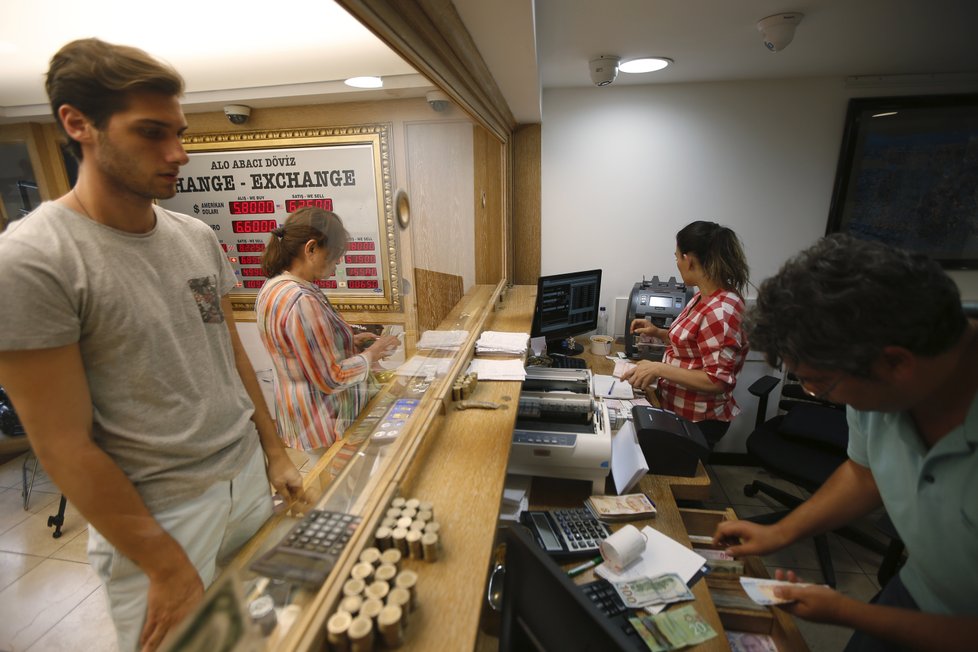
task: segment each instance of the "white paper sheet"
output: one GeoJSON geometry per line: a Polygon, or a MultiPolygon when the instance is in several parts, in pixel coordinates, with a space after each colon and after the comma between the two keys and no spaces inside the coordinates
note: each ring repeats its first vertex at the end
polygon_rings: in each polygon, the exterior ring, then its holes
{"type": "Polygon", "coordinates": [[[649,470],[645,457],[638,443],[633,423],[627,420],[613,437],[612,444],[611,466],[617,494],[622,495],[629,492],[649,470]]]}
{"type": "Polygon", "coordinates": [[[592,384],[594,396],[600,398],[632,399],[634,395],[632,387],[629,383],[621,381],[609,375],[594,374],[592,384]]]}
{"type": "Polygon", "coordinates": [[[646,548],[638,560],[624,569],[623,573],[614,573],[605,562],[595,568],[595,573],[612,582],[630,581],[646,577],[653,577],[666,573],[677,573],[686,583],[706,565],[706,559],[680,543],[646,525],[641,532],[647,536],[646,548]]]}

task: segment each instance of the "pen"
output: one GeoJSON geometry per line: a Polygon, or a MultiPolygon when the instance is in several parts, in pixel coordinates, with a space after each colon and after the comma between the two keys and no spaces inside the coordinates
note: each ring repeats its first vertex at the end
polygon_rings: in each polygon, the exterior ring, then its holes
{"type": "Polygon", "coordinates": [[[603,557],[596,557],[570,569],[566,572],[569,577],[574,577],[599,564],[603,561],[603,557]]]}
{"type": "Polygon", "coordinates": [[[614,387],[617,381],[613,379],[608,391],[607,396],[612,396],[612,394],[614,387]]]}

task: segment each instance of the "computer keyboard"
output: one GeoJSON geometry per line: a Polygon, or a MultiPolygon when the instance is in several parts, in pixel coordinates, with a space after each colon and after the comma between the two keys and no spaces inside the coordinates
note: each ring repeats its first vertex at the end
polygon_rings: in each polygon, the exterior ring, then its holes
{"type": "Polygon", "coordinates": [[[588,367],[584,359],[574,357],[555,354],[550,356],[552,363],[551,367],[558,368],[565,368],[584,369],[588,367]]]}
{"type": "Polygon", "coordinates": [[[640,636],[628,620],[629,610],[618,595],[611,583],[604,579],[599,579],[579,586],[595,606],[616,625],[620,628],[625,635],[634,643],[634,648],[638,650],[647,650],[640,636]]]}

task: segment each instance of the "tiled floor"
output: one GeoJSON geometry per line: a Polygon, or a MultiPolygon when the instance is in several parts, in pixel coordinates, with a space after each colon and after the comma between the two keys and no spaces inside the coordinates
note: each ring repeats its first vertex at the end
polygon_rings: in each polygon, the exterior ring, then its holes
{"type": "MultiPolygon", "coordinates": [[[[60,494],[41,469],[37,473],[27,512],[23,508],[21,471],[25,455],[0,465],[0,652],[118,652],[117,644],[101,582],[89,566],[86,552],[88,525],[69,501],[60,538],[54,540],[46,519],[57,512],[60,494]]],[[[303,473],[308,462],[304,454],[288,451],[303,473]]]]}
{"type": "MultiPolygon", "coordinates": [[[[69,502],[61,539],[53,539],[46,518],[57,511],[59,494],[40,469],[27,513],[23,509],[21,495],[21,456],[0,466],[0,636],[0,652],[34,652],[55,651],[114,652],[117,648],[101,584],[89,567],[86,557],[87,527],[83,519],[69,502]]],[[[869,600],[879,589],[875,574],[880,562],[879,556],[842,538],[830,535],[830,545],[840,591],[861,600],[869,600]]],[[[713,479],[711,500],[703,506],[711,508],[732,506],[739,516],[746,517],[774,510],[776,504],[766,497],[744,497],[743,486],[764,473],[753,467],[715,466],[709,470],[713,479]]],[[[771,573],[779,567],[796,569],[807,580],[822,582],[813,544],[807,540],[764,559],[771,573]]],[[[840,628],[799,621],[799,626],[812,652],[839,652],[844,646],[851,632],[840,628]]],[[[769,482],[799,495],[805,495],[799,488],[768,477],[769,482]]],[[[306,463],[299,453],[295,462],[306,463]]]]}

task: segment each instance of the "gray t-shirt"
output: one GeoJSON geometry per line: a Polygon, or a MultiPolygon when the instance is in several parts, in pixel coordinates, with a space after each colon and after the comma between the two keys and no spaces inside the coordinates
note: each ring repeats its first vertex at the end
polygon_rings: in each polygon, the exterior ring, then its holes
{"type": "Polygon", "coordinates": [[[215,481],[233,478],[257,448],[258,438],[250,417],[255,409],[236,371],[232,347],[219,301],[234,285],[234,274],[211,229],[201,221],[156,207],[157,224],[149,234],[132,234],[107,227],[51,201],[45,203],[30,215],[14,223],[0,236],[0,350],[29,350],[79,344],[92,399],[94,441],[111,456],[131,480],[152,512],[173,506],[200,494],[215,481]]]}

